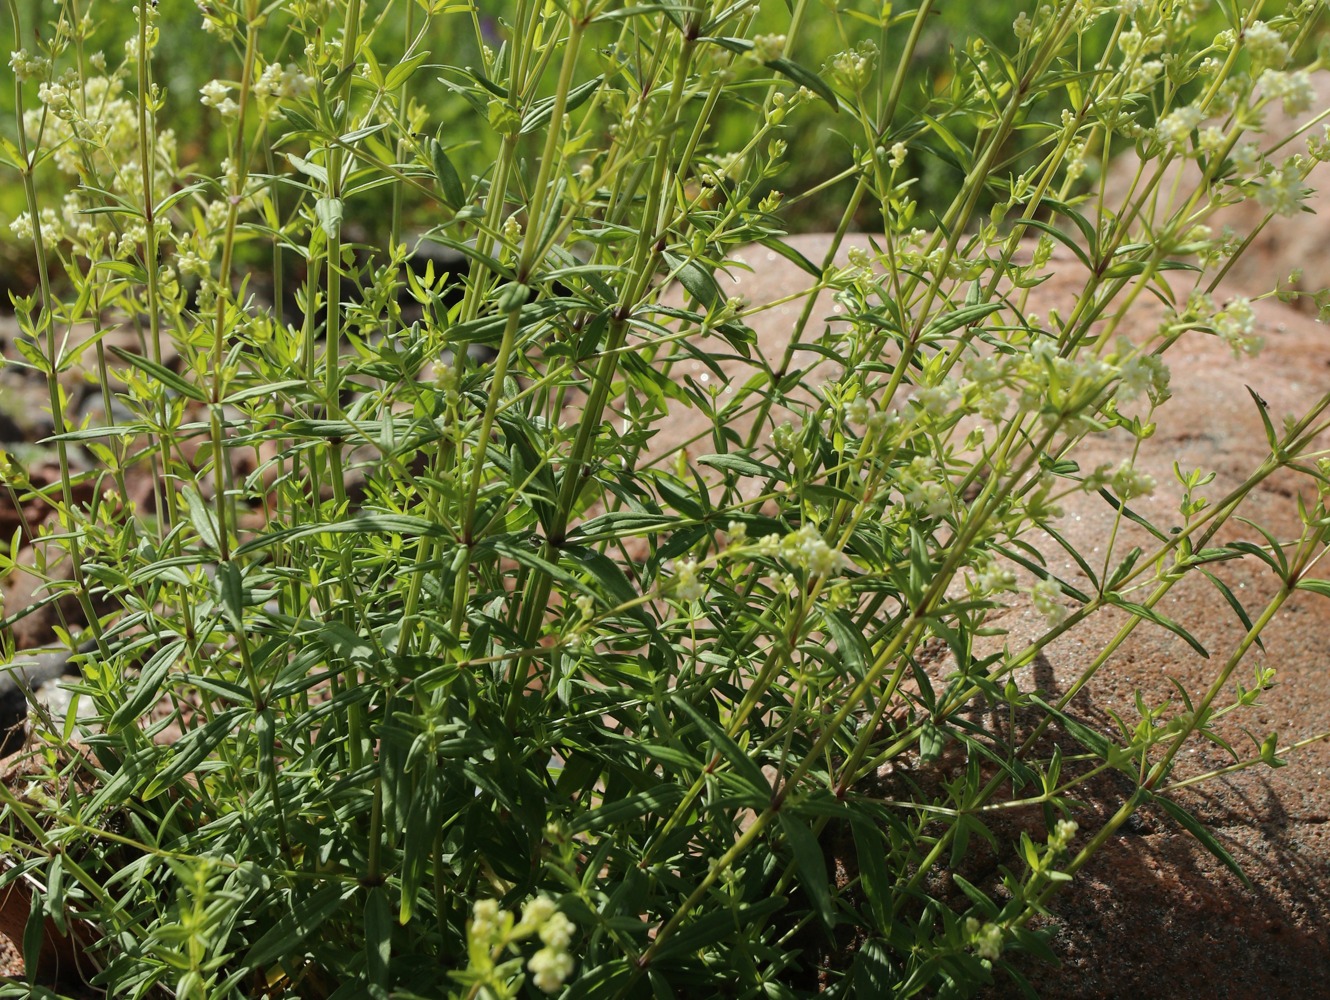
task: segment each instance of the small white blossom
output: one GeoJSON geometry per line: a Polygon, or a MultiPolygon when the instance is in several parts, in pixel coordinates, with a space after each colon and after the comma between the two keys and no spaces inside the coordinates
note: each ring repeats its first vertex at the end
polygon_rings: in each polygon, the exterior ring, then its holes
{"type": "Polygon", "coordinates": [[[1079,828],[1078,824],[1073,820],[1059,819],[1048,837],[1048,846],[1057,852],[1065,850],[1077,833],[1079,828]]]}
{"type": "Polygon", "coordinates": [[[1225,307],[1214,315],[1211,322],[1216,333],[1232,348],[1235,358],[1243,353],[1254,356],[1259,353],[1264,344],[1264,339],[1255,333],[1256,325],[1255,313],[1248,298],[1244,297],[1235,297],[1225,307]]]}
{"type": "Polygon", "coordinates": [[[544,993],[553,993],[560,989],[574,968],[574,959],[565,951],[547,947],[537,951],[528,962],[527,968],[531,972],[534,985],[544,993]]]}
{"type": "Polygon", "coordinates": [[[1063,595],[1061,588],[1057,582],[1051,579],[1045,579],[1034,584],[1030,591],[1031,601],[1036,611],[1043,616],[1049,627],[1057,627],[1066,618],[1067,609],[1060,601],[1063,595]]]}
{"type": "Polygon", "coordinates": [[[1256,196],[1257,202],[1268,211],[1280,216],[1291,217],[1299,214],[1306,199],[1313,191],[1303,183],[1302,172],[1296,159],[1290,158],[1280,168],[1269,173],[1258,181],[1256,196]]]}
{"type": "Polygon", "coordinates": [[[756,62],[765,63],[780,58],[784,53],[787,42],[787,36],[783,34],[766,34],[753,37],[753,46],[749,54],[756,62]]]}
{"type": "Polygon", "coordinates": [[[1281,68],[1289,59],[1289,46],[1278,31],[1259,19],[1243,32],[1245,46],[1254,64],[1265,67],[1281,68]]]}
{"type": "Polygon", "coordinates": [[[1151,494],[1155,489],[1156,481],[1151,475],[1135,468],[1129,459],[1124,459],[1112,476],[1111,483],[1114,492],[1124,500],[1151,494]]]}
{"type": "Polygon", "coordinates": [[[1267,68],[1259,77],[1259,86],[1263,97],[1282,100],[1285,113],[1291,116],[1300,114],[1311,107],[1316,94],[1307,70],[1298,70],[1291,73],[1267,68]]]}
{"type": "Polygon", "coordinates": [[[1179,149],[1184,146],[1191,133],[1204,119],[1204,113],[1200,108],[1189,105],[1173,111],[1159,120],[1155,129],[1160,142],[1175,149],[1179,149]]]}
{"type": "Polygon", "coordinates": [[[682,601],[692,601],[702,598],[706,592],[706,586],[697,576],[698,564],[694,559],[675,560],[671,567],[673,575],[675,595],[682,601]]]}
{"type": "Polygon", "coordinates": [[[226,118],[237,113],[239,109],[238,105],[229,95],[231,89],[230,85],[220,80],[214,79],[200,88],[201,102],[204,106],[214,108],[226,118]]]}
{"type": "Polygon", "coordinates": [[[19,49],[11,52],[9,64],[14,73],[17,80],[21,82],[42,77],[49,73],[50,63],[46,57],[30,55],[25,49],[19,49]]]}

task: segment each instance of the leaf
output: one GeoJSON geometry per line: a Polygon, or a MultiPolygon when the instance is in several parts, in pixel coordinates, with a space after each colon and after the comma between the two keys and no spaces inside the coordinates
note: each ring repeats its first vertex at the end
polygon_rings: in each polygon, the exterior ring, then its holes
{"type": "Polygon", "coordinates": [[[1268,443],[1272,452],[1279,453],[1278,437],[1271,421],[1268,410],[1270,405],[1248,384],[1245,387],[1257,406],[1258,412],[1263,424],[1268,443]]]}
{"type": "Polygon", "coordinates": [[[697,462],[719,470],[733,472],[743,477],[764,478],[773,479],[784,482],[790,477],[787,471],[778,467],[761,463],[749,458],[732,454],[713,454],[698,457],[697,462]]]}
{"type": "Polygon", "coordinates": [[[850,819],[860,876],[860,883],[872,914],[877,932],[886,932],[891,927],[893,898],[892,879],[886,864],[888,849],[881,830],[863,816],[852,814],[850,819]]]}
{"type": "Polygon", "coordinates": [[[760,796],[768,799],[772,793],[771,785],[756,762],[726,734],[718,724],[704,715],[681,695],[675,695],[671,700],[698,725],[713,749],[731,763],[740,777],[744,778],[744,784],[760,796]]]}
{"type": "Polygon", "coordinates": [[[434,174],[440,186],[444,202],[450,208],[456,210],[462,207],[466,202],[465,190],[458,174],[442,145],[437,139],[430,139],[431,164],[434,174]]]}
{"type": "Polygon", "coordinates": [[[243,959],[243,966],[261,972],[279,959],[299,952],[300,946],[326,922],[358,888],[356,884],[332,883],[307,896],[302,896],[292,889],[286,893],[287,911],[250,949],[243,959]]]}
{"type": "Polygon", "coordinates": [[[327,237],[331,240],[336,239],[340,233],[343,216],[343,204],[341,199],[322,197],[315,202],[315,212],[321,227],[327,237]]]}
{"type": "Polygon", "coordinates": [[[1146,802],[1157,803],[1177,822],[1190,833],[1218,860],[1236,876],[1247,889],[1253,889],[1253,884],[1232,855],[1203,824],[1182,807],[1164,795],[1157,795],[1145,789],[1139,789],[1136,795],[1146,802]]]}
{"type": "Polygon", "coordinates": [[[830,930],[834,916],[825,857],[816,837],[803,819],[787,810],[778,813],[779,824],[791,849],[801,885],[808,894],[824,927],[830,930]]]}
{"type": "Polygon", "coordinates": [[[294,154],[285,153],[287,160],[300,172],[324,185],[328,183],[327,169],[321,165],[310,162],[294,154]]]}
{"type": "Polygon", "coordinates": [[[1176,621],[1150,608],[1124,599],[1116,592],[1109,592],[1104,596],[1107,602],[1126,611],[1135,616],[1164,628],[1181,638],[1203,658],[1209,659],[1208,650],[1176,621]]]}
{"type": "Polygon", "coordinates": [[[944,335],[965,326],[969,326],[1001,309],[1003,303],[979,303],[935,317],[925,328],[922,335],[925,339],[944,335]]]}
{"type": "MultiPolygon", "coordinates": [[[[1330,597],[1330,580],[1314,579],[1303,578],[1299,580],[1295,586],[1296,590],[1303,590],[1324,596],[1330,597]]],[[[1244,620],[1244,624],[1250,629],[1250,623],[1244,620]]]]}
{"type": "Polygon", "coordinates": [[[605,802],[597,808],[583,814],[570,825],[573,833],[591,833],[604,830],[621,828],[625,824],[649,813],[662,814],[677,805],[684,795],[684,789],[676,784],[664,784],[624,798],[605,802]]]}
{"type": "MultiPolygon", "coordinates": [[[[1248,613],[1228,586],[1215,575],[1204,569],[1198,569],[1202,574],[1213,583],[1240,620],[1247,632],[1252,631],[1253,623],[1248,613]]],[[[1317,581],[1300,581],[1297,589],[1309,589],[1330,596],[1330,586],[1323,590],[1317,591],[1313,588],[1302,588],[1302,582],[1319,582],[1317,581]]],[[[1255,637],[1255,643],[1263,652],[1265,648],[1259,632],[1255,637]]]]}
{"type": "Polygon", "coordinates": [[[429,51],[424,51],[399,64],[389,71],[384,81],[384,89],[390,91],[395,90],[402,85],[429,56],[429,51]]]}
{"type": "Polygon", "coordinates": [[[203,544],[214,553],[220,551],[221,545],[218,522],[214,511],[205,504],[196,489],[192,487],[185,487],[180,491],[185,500],[191,522],[203,544]]]}
{"type": "Polygon", "coordinates": [[[798,251],[774,236],[767,236],[757,241],[761,245],[767,247],[795,265],[813,277],[820,279],[823,271],[798,251]]]}
{"type": "MultiPolygon", "coordinates": [[[[553,96],[535,103],[523,119],[520,126],[519,134],[525,135],[542,130],[550,123],[556,101],[553,96]]],[[[579,85],[568,92],[565,98],[564,113],[572,112],[590,97],[603,81],[603,76],[598,76],[579,85]]]]}
{"type": "Polygon", "coordinates": [[[1109,740],[1053,706],[1036,694],[1030,694],[1030,701],[1038,706],[1058,720],[1071,736],[1087,749],[1101,758],[1107,760],[1111,750],[1117,749],[1109,740]]]}
{"type": "Polygon", "coordinates": [[[203,389],[190,383],[168,368],[143,357],[115,346],[110,346],[109,351],[122,361],[142,371],[181,395],[201,403],[207,402],[203,389]]]}
{"type": "Polygon", "coordinates": [[[108,732],[114,733],[134,724],[140,716],[156,703],[164,680],[185,646],[185,639],[176,639],[163,646],[144,664],[127,697],[117,708],[107,723],[108,732]]]}
{"type": "Polygon", "coordinates": [[[153,778],[142,792],[143,801],[149,801],[166,790],[172,788],[186,775],[192,772],[223,740],[227,739],[242,717],[251,714],[246,707],[240,706],[228,710],[216,716],[205,726],[191,731],[177,741],[171,749],[173,754],[168,765],[153,778]]]}
{"type": "Polygon", "coordinates": [[[389,972],[389,963],[391,955],[392,925],[386,888],[381,885],[370,887],[367,893],[364,915],[365,947],[369,985],[386,988],[390,985],[389,972]]]}
{"type": "Polygon", "coordinates": [[[765,66],[785,76],[798,84],[807,88],[825,100],[831,107],[837,114],[841,108],[834,92],[818,75],[790,60],[783,58],[775,58],[764,62],[765,66]]]}

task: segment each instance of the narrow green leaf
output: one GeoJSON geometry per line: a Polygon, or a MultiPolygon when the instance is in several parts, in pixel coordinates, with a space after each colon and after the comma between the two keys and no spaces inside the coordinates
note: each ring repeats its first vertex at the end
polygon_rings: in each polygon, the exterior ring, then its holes
{"type": "Polygon", "coordinates": [[[337,238],[340,232],[343,218],[343,204],[341,199],[322,197],[315,202],[315,212],[321,227],[325,234],[330,240],[337,238]]]}
{"type": "Polygon", "coordinates": [[[764,62],[765,66],[785,76],[800,85],[806,87],[827,102],[837,114],[841,108],[834,91],[815,73],[790,60],[783,58],[775,58],[764,62]]]}
{"type": "Polygon", "coordinates": [[[1139,789],[1137,794],[1146,802],[1157,803],[1177,822],[1189,832],[1247,888],[1252,890],[1253,884],[1232,855],[1203,824],[1182,807],[1166,796],[1154,794],[1145,789],[1139,789]]]}
{"type": "Polygon", "coordinates": [[[732,454],[713,454],[701,456],[697,459],[698,463],[724,471],[733,472],[741,476],[772,479],[784,482],[790,477],[787,471],[776,466],[765,464],[743,456],[732,454]]]}
{"type": "Polygon", "coordinates": [[[671,700],[699,726],[712,748],[732,764],[738,775],[744,779],[744,784],[759,796],[769,797],[772,792],[771,785],[756,762],[728,736],[718,724],[704,715],[682,695],[675,695],[671,700]]]}
{"type": "Polygon", "coordinates": [[[390,91],[397,90],[430,55],[429,51],[424,51],[397,65],[388,72],[384,81],[384,89],[390,91]]]}
{"type": "Polygon", "coordinates": [[[185,644],[184,639],[177,639],[166,644],[144,664],[127,697],[117,708],[107,723],[108,732],[114,733],[134,724],[140,716],[159,700],[162,685],[172,666],[176,663],[185,644]]]}
{"type": "Polygon", "coordinates": [[[1002,308],[1004,304],[1000,303],[982,303],[965,307],[936,317],[925,327],[922,335],[926,338],[941,336],[966,326],[972,325],[1002,308]]]}
{"type": "Polygon", "coordinates": [[[788,809],[778,814],[779,825],[791,849],[800,883],[810,898],[823,926],[829,929],[832,925],[834,917],[832,899],[824,853],[812,831],[799,816],[791,814],[788,809]]]}
{"type": "Polygon", "coordinates": [[[380,885],[371,887],[367,893],[364,915],[365,946],[369,984],[386,989],[390,985],[389,964],[391,955],[392,925],[386,888],[380,885]]]}
{"type": "Polygon", "coordinates": [[[250,949],[241,962],[248,969],[262,972],[275,961],[298,951],[299,947],[342,907],[345,900],[359,890],[356,884],[332,883],[308,895],[300,894],[293,890],[287,892],[287,911],[250,949]]]}
{"type": "Polygon", "coordinates": [[[1104,596],[1107,602],[1126,611],[1135,616],[1164,628],[1181,638],[1203,658],[1209,659],[1208,650],[1179,623],[1155,610],[1126,600],[1118,592],[1109,592],[1104,596]]]}
{"type": "Polygon", "coordinates": [[[180,491],[185,500],[191,523],[203,544],[211,551],[217,552],[221,549],[219,527],[214,510],[204,503],[197,490],[192,487],[185,487],[180,491]]]}
{"type": "Polygon", "coordinates": [[[466,203],[465,191],[459,175],[440,142],[436,139],[430,139],[431,164],[435,177],[439,184],[445,204],[456,211],[466,203]]]}
{"type": "Polygon", "coordinates": [[[122,361],[142,371],[181,395],[201,403],[206,402],[206,395],[201,388],[190,383],[173,371],[148,359],[112,345],[108,350],[122,361]]]}

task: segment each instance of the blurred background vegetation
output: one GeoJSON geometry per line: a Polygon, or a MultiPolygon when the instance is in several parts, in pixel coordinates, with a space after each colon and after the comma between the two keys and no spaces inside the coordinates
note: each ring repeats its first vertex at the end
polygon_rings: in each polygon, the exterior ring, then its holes
{"type": "MultiPolygon", "coordinates": [[[[180,162],[214,177],[225,148],[219,118],[200,105],[199,88],[212,79],[234,77],[242,54],[202,31],[198,10],[190,3],[162,3],[155,74],[166,92],[158,128],[172,128],[179,142],[180,162]]],[[[793,233],[835,229],[848,196],[849,181],[818,186],[848,166],[863,135],[857,124],[819,101],[807,104],[788,117],[783,135],[789,147],[785,168],[769,185],[793,196],[817,188],[810,196],[788,198],[782,214],[793,233]]],[[[1039,0],[990,0],[984,3],[940,2],[909,69],[903,100],[908,109],[921,107],[946,90],[957,73],[971,70],[980,38],[995,50],[1012,45],[1012,20],[1023,11],[1035,17],[1039,0]]],[[[429,113],[423,131],[443,129],[452,159],[463,175],[483,175],[492,162],[497,141],[493,130],[475,128],[475,111],[444,83],[462,67],[479,65],[479,43],[468,16],[453,13],[437,18],[428,47],[440,84],[433,90],[412,95],[429,113]]],[[[907,27],[885,30],[889,22],[911,19],[915,3],[894,8],[890,0],[810,0],[791,55],[798,64],[816,71],[836,52],[870,41],[879,46],[878,77],[883,92],[894,73],[907,27]]],[[[8,224],[24,210],[22,186],[11,175],[0,184],[0,309],[9,308],[8,292],[27,293],[35,283],[30,248],[14,238],[8,224]]],[[[910,168],[918,180],[912,193],[919,204],[918,224],[927,226],[932,211],[948,202],[960,177],[942,144],[926,140],[911,145],[910,168]]],[[[752,117],[747,102],[761,102],[767,83],[759,80],[726,96],[707,153],[720,153],[743,146],[752,117]]],[[[102,50],[113,68],[136,29],[132,4],[100,2],[91,4],[96,33],[86,52],[102,50]]],[[[369,0],[367,15],[383,21],[374,52],[387,68],[395,64],[406,41],[408,0],[369,0]]],[[[18,0],[28,38],[15,41],[7,17],[0,25],[5,52],[23,46],[35,51],[52,33],[62,7],[47,0],[18,0]]],[[[508,0],[477,0],[476,9],[484,43],[497,48],[507,36],[503,16],[508,0]]],[[[788,31],[792,0],[762,0],[754,34],[780,34],[788,31]]],[[[367,227],[362,236],[373,243],[384,234],[373,232],[373,220],[386,218],[384,207],[364,201],[348,207],[348,221],[367,227]]],[[[271,30],[264,35],[263,50],[268,60],[301,61],[294,40],[271,30]]],[[[46,205],[56,204],[68,180],[47,164],[36,177],[46,205]]],[[[1091,65],[1107,42],[1107,18],[1082,39],[1082,65],[1091,65]]],[[[12,138],[17,127],[13,88],[0,87],[0,133],[12,138]]],[[[587,46],[584,80],[600,73],[604,46],[613,42],[615,26],[608,26],[597,46],[587,46]]],[[[409,226],[421,231],[433,224],[428,206],[407,206],[409,226]]],[[[1219,32],[1229,23],[1224,0],[1212,0],[1207,16],[1219,32]]],[[[865,208],[855,228],[873,228],[878,221],[872,208],[865,208]]],[[[1092,158],[1082,183],[1088,188],[1095,181],[1092,158]]],[[[1286,6],[1284,0],[1266,5],[1267,16],[1286,6]]],[[[535,156],[542,138],[535,134],[527,139],[535,156]]],[[[971,139],[962,123],[956,134],[961,142],[971,139]]],[[[334,32],[341,26],[332,16],[326,30],[334,32]]],[[[1030,108],[1029,119],[1038,120],[1040,108],[1030,108]]],[[[263,257],[256,256],[251,266],[262,267],[263,257]]],[[[1014,160],[1009,170],[1028,165],[1014,160]]]]}

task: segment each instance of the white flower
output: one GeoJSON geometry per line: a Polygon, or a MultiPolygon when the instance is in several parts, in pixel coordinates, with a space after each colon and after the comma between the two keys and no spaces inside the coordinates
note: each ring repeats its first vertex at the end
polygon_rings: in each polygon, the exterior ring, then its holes
{"type": "Polygon", "coordinates": [[[1292,73],[1267,68],[1260,76],[1259,85],[1262,95],[1270,99],[1281,99],[1285,113],[1291,116],[1302,113],[1311,107],[1316,94],[1307,70],[1298,70],[1292,73]]]}
{"type": "Polygon", "coordinates": [[[200,87],[201,102],[204,106],[211,107],[215,109],[224,116],[229,116],[237,113],[239,109],[236,103],[229,95],[231,86],[223,81],[215,79],[200,87]]]}
{"type": "Polygon", "coordinates": [[[753,47],[750,51],[750,55],[758,62],[765,63],[781,57],[784,52],[787,41],[787,36],[783,34],[766,34],[753,37],[753,47]]]}
{"type": "Polygon", "coordinates": [[[1045,619],[1047,624],[1051,627],[1056,627],[1066,618],[1067,608],[1059,602],[1062,595],[1062,589],[1057,582],[1051,579],[1046,579],[1038,582],[1031,588],[1030,595],[1033,606],[1045,619]]]}
{"type": "Polygon", "coordinates": [[[1305,200],[1313,191],[1303,183],[1302,175],[1299,165],[1294,158],[1290,158],[1277,170],[1273,171],[1257,182],[1256,200],[1263,208],[1280,216],[1291,217],[1299,214],[1305,200]]]}
{"type": "Polygon", "coordinates": [[[1232,348],[1235,358],[1243,352],[1253,357],[1259,353],[1264,344],[1264,339],[1255,333],[1256,323],[1254,311],[1251,306],[1250,300],[1245,297],[1235,297],[1224,308],[1213,316],[1211,323],[1216,333],[1232,348]]]}
{"type": "Polygon", "coordinates": [[[675,593],[680,600],[690,601],[702,598],[706,592],[706,586],[697,576],[698,564],[695,560],[676,560],[671,564],[674,578],[675,593]]]}
{"type": "Polygon", "coordinates": [[[570,946],[575,929],[575,925],[563,913],[553,912],[546,918],[538,933],[542,943],[551,948],[561,951],[566,951],[570,946]]]}
{"type": "Polygon", "coordinates": [[[1263,66],[1280,68],[1287,62],[1289,55],[1289,48],[1279,31],[1258,20],[1253,23],[1243,34],[1246,48],[1254,63],[1263,66]]]}
{"type": "Polygon", "coordinates": [[[967,933],[972,937],[974,950],[980,957],[992,961],[1000,957],[1003,945],[1002,929],[998,924],[985,923],[981,926],[976,918],[967,918],[966,925],[967,933]]]}
{"type": "Polygon", "coordinates": [[[32,219],[30,213],[24,212],[17,216],[10,224],[11,233],[18,239],[23,240],[31,239],[33,235],[32,219]]]}
{"type": "Polygon", "coordinates": [[[1079,827],[1076,821],[1062,819],[1058,820],[1048,838],[1049,847],[1057,851],[1065,850],[1078,831],[1079,827]]]}
{"type": "Polygon", "coordinates": [[[496,899],[480,899],[473,906],[470,934],[473,940],[489,943],[501,933],[501,926],[508,914],[501,910],[496,899]]]}
{"type": "Polygon", "coordinates": [[[1124,459],[1112,476],[1111,481],[1113,490],[1124,500],[1151,494],[1155,489],[1156,481],[1152,476],[1135,468],[1129,459],[1124,459]]]}
{"type": "Polygon", "coordinates": [[[20,82],[44,76],[49,72],[50,65],[49,60],[44,57],[31,55],[24,49],[19,49],[11,52],[9,64],[15,75],[16,79],[20,82]]]}
{"type": "Polygon", "coordinates": [[[573,970],[574,960],[567,952],[548,947],[537,950],[528,963],[528,969],[532,974],[532,980],[536,987],[546,993],[552,993],[558,990],[573,970]]]}
{"type": "Polygon", "coordinates": [[[1175,110],[1159,120],[1156,127],[1156,132],[1161,143],[1177,149],[1183,146],[1192,132],[1204,119],[1204,114],[1200,108],[1188,105],[1175,110]]]}

